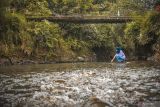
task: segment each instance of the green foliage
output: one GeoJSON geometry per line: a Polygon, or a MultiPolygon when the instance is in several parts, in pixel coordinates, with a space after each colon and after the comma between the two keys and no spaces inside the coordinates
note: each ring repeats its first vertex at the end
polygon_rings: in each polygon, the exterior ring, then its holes
{"type": "Polygon", "coordinates": [[[2,40],[4,39],[6,42],[10,42],[16,44],[20,44],[20,39],[19,41],[20,37],[19,39],[20,35],[20,32],[24,30],[26,22],[24,17],[22,15],[18,14],[9,14],[11,13],[7,14],[6,13],[5,18],[4,22],[5,20],[5,26],[4,24],[3,29],[1,33],[3,32],[3,35],[1,35],[2,37],[0,38],[4,38],[2,40]],[[5,34],[6,32],[6,36],[5,34]]]}
{"type": "Polygon", "coordinates": [[[46,0],[27,0],[26,11],[27,14],[38,15],[46,15],[51,14],[50,10],[48,8],[48,4],[46,0]]]}
{"type": "Polygon", "coordinates": [[[111,3],[110,2],[109,0],[48,0],[49,6],[51,10],[54,15],[67,15],[71,14],[75,15],[90,14],[94,14],[94,15],[98,13],[99,14],[103,12],[108,11],[111,3]]]}
{"type": "Polygon", "coordinates": [[[94,46],[97,47],[102,47],[103,46],[107,48],[108,47],[112,47],[113,46],[112,35],[110,34],[111,28],[107,25],[101,25],[95,26],[95,25],[91,27],[94,29],[94,30],[96,34],[95,38],[91,40],[92,46],[93,44],[93,48],[94,46]]]}
{"type": "Polygon", "coordinates": [[[59,14],[67,14],[80,13],[84,13],[89,12],[94,10],[93,0],[86,0],[88,1],[84,0],[48,0],[52,11],[59,14]]]}
{"type": "MultiPolygon", "coordinates": [[[[133,44],[136,42],[140,33],[140,28],[139,23],[133,22],[129,24],[127,24],[125,31],[125,37],[127,42],[133,44]]],[[[134,47],[132,44],[131,47],[134,47]]]]}
{"type": "Polygon", "coordinates": [[[9,7],[11,0],[1,0],[0,3],[0,9],[4,9],[8,7],[9,7]]]}
{"type": "Polygon", "coordinates": [[[82,55],[86,53],[87,51],[88,53],[87,49],[88,51],[88,47],[89,47],[87,42],[76,39],[74,39],[70,37],[66,40],[66,41],[68,45],[71,50],[79,55],[81,55],[82,53],[82,55]]]}
{"type": "Polygon", "coordinates": [[[13,0],[11,3],[11,9],[16,10],[14,11],[20,12],[24,14],[31,15],[47,15],[51,14],[51,12],[48,7],[48,2],[45,0],[13,0]]]}
{"type": "Polygon", "coordinates": [[[139,39],[140,43],[142,44],[146,44],[153,41],[158,38],[159,38],[160,34],[160,22],[159,24],[160,20],[159,21],[160,16],[159,13],[150,12],[146,14],[144,21],[141,22],[141,27],[140,25],[141,29],[141,33],[139,39]]]}
{"type": "Polygon", "coordinates": [[[83,0],[8,0],[0,0],[0,24],[1,22],[0,31],[0,56],[4,55],[20,57],[30,57],[37,58],[45,60],[54,60],[58,61],[74,59],[79,56],[91,56],[91,54],[96,53],[101,55],[102,50],[104,56],[109,58],[110,55],[113,55],[113,51],[116,46],[120,45],[125,49],[127,53],[135,53],[137,47],[142,46],[156,47],[160,42],[160,14],[150,11],[149,13],[148,10],[153,8],[151,1],[147,0],[83,0]],[[102,14],[106,15],[117,16],[119,11],[120,16],[126,15],[130,15],[139,17],[139,19],[135,19],[135,21],[131,23],[125,24],[81,24],[61,23],[57,23],[57,24],[46,21],[38,22],[30,22],[25,20],[25,15],[46,16],[52,14],[56,16],[65,15],[79,15],[83,16],[83,14],[90,15],[97,15],[102,14]]]}
{"type": "MultiPolygon", "coordinates": [[[[160,31],[159,33],[160,29],[160,22],[159,24],[160,20],[160,16],[159,13],[151,12],[146,13],[144,16],[137,16],[140,18],[138,19],[134,22],[129,24],[127,24],[125,31],[126,48],[129,50],[132,50],[134,52],[143,50],[142,49],[138,47],[147,47],[146,50],[148,49],[149,50],[148,53],[152,53],[153,49],[153,47],[157,45],[158,43],[159,45],[160,31]],[[137,49],[138,48],[140,49],[137,49]]],[[[147,53],[148,52],[144,53],[147,54],[147,53]]]]}
{"type": "MultiPolygon", "coordinates": [[[[34,22],[36,23],[30,23],[30,27],[31,25],[30,29],[28,29],[29,34],[32,36],[34,43],[34,47],[36,52],[37,50],[35,49],[43,49],[48,51],[52,51],[55,50],[58,44],[58,40],[62,37],[60,37],[61,32],[59,26],[56,24],[49,23],[48,21],[45,21],[40,23],[34,22]]],[[[38,53],[37,51],[36,53],[38,53]]]]}
{"type": "Polygon", "coordinates": [[[144,13],[151,10],[154,8],[154,3],[155,5],[156,0],[152,1],[153,0],[116,0],[116,2],[112,5],[114,6],[111,6],[110,10],[110,14],[113,15],[118,15],[118,11],[119,11],[119,15],[122,16],[130,15],[135,12],[140,14],[142,15],[146,14],[144,13]]]}

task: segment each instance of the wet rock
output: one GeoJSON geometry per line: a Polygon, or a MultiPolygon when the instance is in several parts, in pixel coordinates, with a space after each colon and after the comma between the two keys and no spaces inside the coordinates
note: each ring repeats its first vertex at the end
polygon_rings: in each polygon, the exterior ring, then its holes
{"type": "Polygon", "coordinates": [[[48,95],[50,95],[46,92],[38,92],[36,90],[33,96],[33,99],[39,100],[40,99],[47,98],[48,95]]]}
{"type": "Polygon", "coordinates": [[[0,66],[13,65],[13,63],[11,59],[7,58],[0,58],[0,66]]]}
{"type": "Polygon", "coordinates": [[[138,89],[136,90],[144,91],[142,92],[147,92],[148,90],[149,88],[150,90],[150,86],[141,86],[136,88],[138,89]]]}
{"type": "Polygon", "coordinates": [[[110,93],[114,93],[114,91],[112,90],[108,90],[105,92],[109,94],[110,93]]]}
{"type": "Polygon", "coordinates": [[[82,104],[82,107],[114,107],[111,103],[107,103],[102,101],[98,98],[94,96],[91,97],[86,101],[82,104]]]}
{"type": "Polygon", "coordinates": [[[54,87],[53,86],[52,84],[48,84],[46,85],[41,85],[41,88],[40,86],[41,91],[52,91],[54,87]]]}
{"type": "Polygon", "coordinates": [[[126,87],[126,91],[132,92],[137,88],[134,87],[126,87]]]}
{"type": "Polygon", "coordinates": [[[127,80],[119,80],[120,87],[121,86],[127,86],[131,83],[127,82],[127,80]]]}
{"type": "Polygon", "coordinates": [[[160,103],[159,101],[156,101],[152,102],[142,102],[141,105],[140,103],[138,107],[159,107],[160,103]]]}
{"type": "Polygon", "coordinates": [[[55,80],[55,82],[61,83],[65,83],[67,81],[63,80],[55,80]]]}
{"type": "Polygon", "coordinates": [[[136,91],[134,91],[135,95],[138,97],[147,96],[147,94],[138,92],[136,91]]]}
{"type": "Polygon", "coordinates": [[[148,57],[147,60],[150,61],[155,61],[155,59],[152,55],[152,57],[148,57]]]}
{"type": "Polygon", "coordinates": [[[41,85],[40,89],[43,91],[47,90],[46,86],[45,85],[41,85]]]}
{"type": "Polygon", "coordinates": [[[156,89],[150,89],[150,93],[157,93],[159,91],[156,89]]]}
{"type": "Polygon", "coordinates": [[[33,64],[37,64],[37,62],[30,60],[22,60],[18,61],[18,64],[23,65],[33,64]]]}
{"type": "Polygon", "coordinates": [[[51,92],[54,93],[56,95],[60,95],[65,94],[65,90],[61,90],[55,89],[51,92]]]}
{"type": "Polygon", "coordinates": [[[83,62],[85,61],[85,58],[81,57],[77,57],[77,60],[83,62]]]}

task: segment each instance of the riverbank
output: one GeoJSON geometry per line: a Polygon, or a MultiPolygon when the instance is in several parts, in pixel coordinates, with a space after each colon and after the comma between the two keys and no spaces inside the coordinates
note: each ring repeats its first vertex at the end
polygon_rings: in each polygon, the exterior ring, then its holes
{"type": "Polygon", "coordinates": [[[19,59],[15,58],[0,58],[0,66],[4,66],[17,65],[23,65],[38,64],[48,64],[63,63],[69,63],[84,62],[94,62],[96,61],[96,57],[95,56],[91,57],[85,57],[87,56],[79,57],[81,56],[77,57],[74,59],[66,60],[67,58],[66,59],[56,60],[47,60],[33,59],[29,59],[23,58],[19,59]]]}
{"type": "MultiPolygon", "coordinates": [[[[49,60],[47,61],[46,59],[46,61],[38,59],[30,59],[22,58],[24,59],[20,58],[22,59],[14,58],[0,58],[0,66],[4,66],[17,65],[24,65],[39,64],[48,64],[63,63],[70,63],[85,62],[97,62],[97,59],[95,55],[91,57],[82,56],[84,57],[78,57],[74,59],[67,60],[63,59],[59,60],[49,60]]],[[[151,57],[147,57],[141,56],[143,57],[137,57],[127,58],[127,61],[150,61],[160,64],[160,60],[157,58],[159,57],[157,53],[156,55],[151,57]]],[[[99,62],[110,62],[110,60],[102,60],[99,62]]]]}

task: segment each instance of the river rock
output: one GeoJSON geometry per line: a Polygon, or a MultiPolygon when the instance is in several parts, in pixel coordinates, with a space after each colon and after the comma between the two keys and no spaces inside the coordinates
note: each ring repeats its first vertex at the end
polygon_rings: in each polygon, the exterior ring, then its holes
{"type": "Polygon", "coordinates": [[[107,103],[102,101],[98,98],[94,96],[91,97],[86,101],[83,103],[81,107],[114,107],[111,103],[107,103]]]}
{"type": "Polygon", "coordinates": [[[24,65],[33,64],[37,64],[37,62],[30,60],[21,60],[20,59],[19,64],[24,65]]]}
{"type": "Polygon", "coordinates": [[[134,92],[137,97],[146,96],[147,96],[147,94],[138,92],[139,91],[134,91],[134,92]]]}
{"type": "Polygon", "coordinates": [[[55,80],[55,82],[59,83],[63,83],[63,84],[67,81],[63,80],[55,80]]]}
{"type": "Polygon", "coordinates": [[[148,57],[147,60],[150,61],[154,61],[155,60],[153,56],[152,57],[148,57]]]}
{"type": "Polygon", "coordinates": [[[156,89],[150,89],[150,92],[153,93],[157,93],[159,91],[156,89]]]}
{"type": "Polygon", "coordinates": [[[43,99],[48,96],[48,93],[46,92],[38,92],[36,90],[33,96],[33,100],[34,99],[38,100],[43,99]]]}
{"type": "Polygon", "coordinates": [[[13,64],[11,60],[12,59],[1,58],[0,59],[0,65],[13,65],[13,64]]]}
{"type": "Polygon", "coordinates": [[[77,60],[82,62],[85,61],[85,58],[81,57],[77,57],[77,60]]]}
{"type": "Polygon", "coordinates": [[[134,91],[136,88],[134,87],[127,87],[126,90],[130,92],[134,91]]]}

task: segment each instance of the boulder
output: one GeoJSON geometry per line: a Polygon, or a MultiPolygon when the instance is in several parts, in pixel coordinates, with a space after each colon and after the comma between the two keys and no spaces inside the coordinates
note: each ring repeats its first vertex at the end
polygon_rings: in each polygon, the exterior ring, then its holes
{"type": "Polygon", "coordinates": [[[77,57],[77,60],[81,62],[84,62],[85,60],[85,58],[81,57],[77,57]]]}
{"type": "Polygon", "coordinates": [[[12,60],[8,58],[0,58],[0,64],[1,66],[6,65],[13,65],[12,60]]]}
{"type": "Polygon", "coordinates": [[[82,103],[82,107],[113,107],[115,106],[110,103],[107,103],[103,101],[102,101],[98,98],[94,96],[90,97],[87,101],[85,101],[83,105],[82,103]]]}

